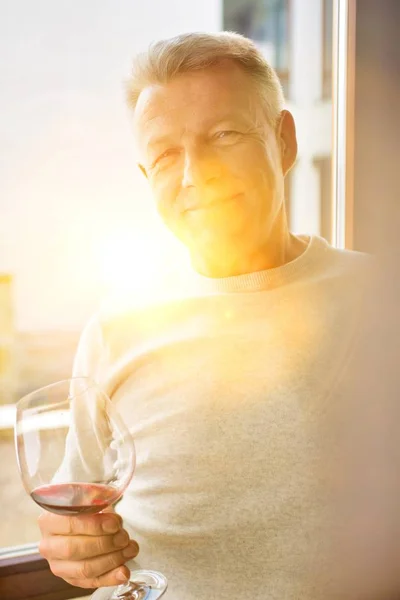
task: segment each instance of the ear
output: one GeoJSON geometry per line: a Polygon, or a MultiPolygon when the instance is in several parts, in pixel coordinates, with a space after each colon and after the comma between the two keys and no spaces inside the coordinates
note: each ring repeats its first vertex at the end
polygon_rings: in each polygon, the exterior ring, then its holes
{"type": "Polygon", "coordinates": [[[295,163],[297,156],[297,146],[296,129],[294,119],[291,113],[287,110],[283,110],[277,125],[276,135],[280,149],[283,175],[286,175],[295,163]]]}
{"type": "Polygon", "coordinates": [[[147,171],[146,170],[144,166],[139,163],[138,162],[138,166],[143,175],[148,179],[147,171]]]}

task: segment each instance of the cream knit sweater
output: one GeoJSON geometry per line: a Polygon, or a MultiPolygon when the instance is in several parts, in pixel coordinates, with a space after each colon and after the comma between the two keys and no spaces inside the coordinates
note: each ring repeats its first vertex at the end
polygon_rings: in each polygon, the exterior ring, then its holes
{"type": "Polygon", "coordinates": [[[362,298],[361,276],[367,261],[362,254],[334,249],[319,237],[310,237],[306,251],[294,261],[279,268],[223,279],[208,279],[192,273],[167,297],[154,294],[151,302],[140,301],[139,295],[120,309],[103,308],[84,329],[75,363],[75,374],[92,376],[104,386],[129,426],[136,442],[137,464],[134,478],[117,509],[141,548],[136,565],[163,571],[170,581],[167,597],[173,600],[225,600],[238,599],[315,600],[324,596],[329,539],[329,409],[335,401],[335,392],[351,348],[362,298]]]}

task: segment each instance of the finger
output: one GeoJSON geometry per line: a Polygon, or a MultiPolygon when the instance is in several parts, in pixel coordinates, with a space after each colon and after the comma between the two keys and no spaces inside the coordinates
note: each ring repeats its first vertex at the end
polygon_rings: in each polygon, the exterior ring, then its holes
{"type": "Polygon", "coordinates": [[[88,580],[83,581],[75,579],[65,579],[68,583],[74,586],[89,589],[93,589],[101,587],[114,586],[119,585],[128,581],[130,576],[130,570],[125,566],[121,566],[98,577],[88,580]]]}
{"type": "Polygon", "coordinates": [[[124,550],[115,552],[105,555],[80,561],[74,561],[54,560],[49,563],[52,571],[55,575],[68,581],[73,579],[82,582],[78,585],[81,587],[92,587],[92,584],[100,577],[122,565],[128,560],[136,557],[139,551],[138,543],[132,541],[124,550]]]}
{"type": "Polygon", "coordinates": [[[129,535],[125,530],[121,529],[118,533],[113,535],[91,536],[69,536],[53,535],[44,537],[39,544],[39,551],[47,560],[60,560],[77,561],[107,554],[126,547],[129,543],[129,535]]]}
{"type": "Polygon", "coordinates": [[[97,536],[116,533],[122,528],[122,519],[117,513],[101,513],[90,515],[68,516],[62,516],[47,512],[39,516],[38,523],[43,536],[54,535],[78,535],[97,536]]]}

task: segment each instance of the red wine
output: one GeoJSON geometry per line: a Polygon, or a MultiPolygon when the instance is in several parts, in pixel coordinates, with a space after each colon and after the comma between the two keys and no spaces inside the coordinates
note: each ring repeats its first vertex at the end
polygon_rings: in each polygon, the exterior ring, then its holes
{"type": "Polygon", "coordinates": [[[120,492],[114,488],[108,485],[89,483],[68,483],[64,484],[56,484],[41,486],[33,490],[31,494],[32,499],[43,508],[51,512],[62,515],[67,515],[90,514],[99,512],[112,504],[118,499],[120,492]]]}

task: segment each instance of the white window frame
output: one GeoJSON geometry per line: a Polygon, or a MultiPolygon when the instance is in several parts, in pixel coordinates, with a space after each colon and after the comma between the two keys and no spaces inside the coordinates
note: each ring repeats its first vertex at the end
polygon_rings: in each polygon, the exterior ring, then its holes
{"type": "Polygon", "coordinates": [[[336,0],[333,4],[333,80],[332,84],[333,94],[333,109],[332,188],[332,242],[334,247],[352,249],[353,245],[354,166],[354,115],[355,93],[355,45],[356,23],[356,0],[336,0]]]}

